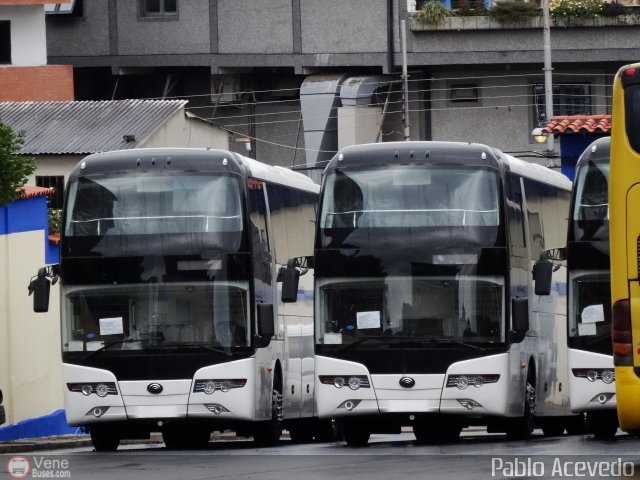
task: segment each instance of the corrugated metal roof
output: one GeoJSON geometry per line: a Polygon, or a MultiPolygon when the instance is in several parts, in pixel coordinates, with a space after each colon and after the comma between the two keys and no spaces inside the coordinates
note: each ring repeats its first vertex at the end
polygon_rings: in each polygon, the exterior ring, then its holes
{"type": "Polygon", "coordinates": [[[583,132],[592,133],[608,133],[611,128],[611,115],[587,115],[565,116],[552,116],[549,122],[542,128],[546,133],[562,134],[579,133],[583,132]]]}
{"type": "Polygon", "coordinates": [[[116,100],[112,101],[30,102],[0,102],[0,121],[8,125],[15,131],[25,130],[25,142],[20,153],[32,155],[43,154],[86,154],[113,150],[134,148],[142,146],[147,138],[159,128],[173,115],[187,104],[187,100],[116,100]],[[123,136],[132,136],[127,142],[123,136]]]}

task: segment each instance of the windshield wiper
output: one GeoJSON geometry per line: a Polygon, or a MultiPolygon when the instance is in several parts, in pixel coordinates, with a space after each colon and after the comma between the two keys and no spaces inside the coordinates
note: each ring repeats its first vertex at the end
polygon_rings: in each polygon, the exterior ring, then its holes
{"type": "Polygon", "coordinates": [[[127,343],[141,342],[141,339],[125,339],[111,342],[106,344],[100,348],[87,354],[84,358],[84,360],[88,359],[109,349],[113,346],[116,345],[127,343]]]}
{"type": "Polygon", "coordinates": [[[217,347],[212,345],[207,344],[195,343],[180,343],[174,342],[172,343],[164,343],[157,345],[152,346],[155,347],[163,347],[182,348],[180,347],[189,348],[197,348],[203,350],[211,351],[224,354],[229,357],[234,357],[231,353],[225,350],[221,347],[217,347]]]}
{"type": "Polygon", "coordinates": [[[374,340],[379,342],[384,339],[391,339],[394,337],[379,335],[374,336],[369,336],[358,339],[351,343],[343,345],[342,347],[338,349],[339,352],[348,350],[352,348],[357,345],[374,340]]]}
{"type": "Polygon", "coordinates": [[[472,343],[465,342],[449,338],[437,337],[431,337],[423,341],[437,344],[439,343],[457,345],[465,347],[482,351],[486,351],[487,349],[479,346],[472,343]]]}

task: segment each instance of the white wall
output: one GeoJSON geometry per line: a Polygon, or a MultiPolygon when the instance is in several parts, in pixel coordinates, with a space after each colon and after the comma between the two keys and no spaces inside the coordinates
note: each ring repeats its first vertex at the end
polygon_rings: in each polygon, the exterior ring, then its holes
{"type": "Polygon", "coordinates": [[[0,268],[2,281],[0,281],[0,387],[3,391],[8,424],[14,424],[22,420],[46,415],[63,407],[60,343],[59,310],[59,292],[57,284],[51,288],[49,313],[33,313],[32,298],[28,296],[27,289],[30,279],[45,263],[44,252],[44,232],[40,230],[28,232],[0,235],[0,268]]]}
{"type": "Polygon", "coordinates": [[[26,5],[22,6],[0,6],[0,20],[9,20],[11,23],[10,27],[11,33],[11,45],[12,65],[19,66],[38,66],[47,64],[46,37],[46,29],[45,22],[44,5],[26,5]]]}
{"type": "Polygon", "coordinates": [[[142,141],[140,147],[150,148],[159,147],[183,147],[202,148],[209,147],[219,149],[229,149],[229,136],[227,132],[216,127],[207,124],[200,120],[185,117],[184,111],[181,110],[175,114],[163,124],[163,126],[147,138],[142,141]]]}

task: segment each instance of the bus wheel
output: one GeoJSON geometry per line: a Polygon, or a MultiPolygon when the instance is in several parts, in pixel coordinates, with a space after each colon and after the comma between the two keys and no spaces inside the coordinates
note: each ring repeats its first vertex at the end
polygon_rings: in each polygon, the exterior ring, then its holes
{"type": "Polygon", "coordinates": [[[610,440],[614,438],[617,432],[618,426],[617,416],[615,412],[590,412],[587,414],[588,428],[589,432],[594,434],[594,438],[601,440],[610,440]]]}
{"type": "Polygon", "coordinates": [[[512,440],[529,438],[534,429],[536,393],[534,385],[528,380],[526,385],[524,406],[523,411],[523,416],[518,418],[511,419],[511,420],[507,428],[507,437],[512,440]]]}
{"type": "Polygon", "coordinates": [[[345,440],[348,446],[353,447],[362,447],[367,446],[370,438],[370,432],[365,426],[360,423],[356,422],[346,422],[343,426],[343,431],[345,440]]]}
{"type": "Polygon", "coordinates": [[[253,435],[255,443],[261,446],[273,446],[278,442],[282,433],[282,409],[283,397],[275,383],[272,395],[272,419],[265,422],[259,422],[255,425],[253,435]]]}
{"type": "Polygon", "coordinates": [[[92,443],[96,452],[107,452],[116,451],[119,445],[120,441],[119,435],[114,429],[100,425],[95,425],[90,427],[90,435],[92,443]]]}

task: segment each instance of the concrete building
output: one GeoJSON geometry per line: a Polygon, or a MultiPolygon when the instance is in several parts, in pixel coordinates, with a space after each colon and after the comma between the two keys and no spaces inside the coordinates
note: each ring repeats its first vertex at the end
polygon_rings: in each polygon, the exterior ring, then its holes
{"type": "MultiPolygon", "coordinates": [[[[71,65],[47,65],[46,25],[45,20],[45,0],[0,0],[0,101],[73,100],[73,73],[71,65]]],[[[61,4],[69,4],[70,0],[61,0],[61,4]]]]}
{"type": "MultiPolygon", "coordinates": [[[[420,24],[414,17],[415,0],[194,0],[160,1],[95,0],[82,2],[82,14],[75,17],[47,16],[47,34],[49,63],[73,64],[78,99],[131,98],[188,98],[187,109],[223,125],[251,141],[252,154],[265,162],[287,166],[320,166],[339,146],[351,142],[404,139],[400,74],[402,62],[402,22],[406,25],[409,101],[410,139],[479,141],[545,163],[532,152],[541,150],[529,134],[553,115],[545,110],[543,79],[543,33],[540,18],[503,24],[487,17],[453,17],[436,26],[420,24]]],[[[640,48],[639,21],[634,7],[623,7],[628,15],[596,18],[579,24],[555,23],[551,29],[554,93],[554,115],[589,115],[610,113],[610,87],[614,73],[622,64],[636,60],[640,48]]],[[[231,146],[244,151],[243,143],[231,146]]]]}

